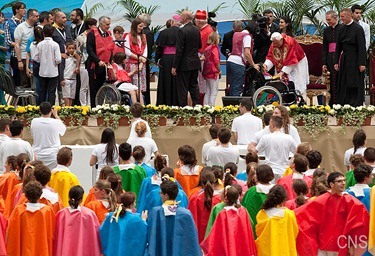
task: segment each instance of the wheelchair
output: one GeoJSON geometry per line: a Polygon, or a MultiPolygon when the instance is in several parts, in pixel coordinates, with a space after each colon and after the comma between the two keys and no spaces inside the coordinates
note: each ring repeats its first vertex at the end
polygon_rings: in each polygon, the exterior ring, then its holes
{"type": "Polygon", "coordinates": [[[263,74],[252,67],[251,67],[246,70],[244,91],[243,92],[243,96],[252,96],[254,105],[256,107],[262,105],[266,105],[275,104],[289,106],[293,104],[303,105],[305,102],[302,95],[299,91],[295,89],[294,83],[290,81],[286,83],[279,78],[275,78],[269,79],[264,78],[263,74]]]}
{"type": "Polygon", "coordinates": [[[129,94],[126,92],[119,90],[118,87],[121,83],[115,85],[107,82],[101,86],[96,95],[95,100],[95,104],[98,105],[102,105],[107,104],[111,105],[115,104],[122,105],[127,105],[131,106],[132,104],[131,98],[129,94]]]}

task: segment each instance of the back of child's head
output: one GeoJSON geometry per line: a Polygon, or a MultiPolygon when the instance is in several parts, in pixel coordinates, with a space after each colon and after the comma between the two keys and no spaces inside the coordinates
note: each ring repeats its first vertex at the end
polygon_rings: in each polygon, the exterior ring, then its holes
{"type": "MultiPolygon", "coordinates": [[[[29,158],[28,154],[24,153],[22,153],[18,155],[16,159],[17,163],[17,167],[18,173],[22,181],[23,171],[26,165],[30,162],[30,158],[29,158]]],[[[42,164],[41,160],[40,163],[42,164]]]]}
{"type": "Polygon", "coordinates": [[[363,156],[359,154],[354,154],[352,155],[351,155],[349,159],[351,167],[352,170],[358,166],[359,164],[363,164],[364,163],[363,156]]]}
{"type": "Polygon", "coordinates": [[[212,44],[214,45],[218,45],[220,40],[220,39],[219,35],[216,32],[212,32],[209,36],[207,42],[208,45],[212,44]]]}
{"type": "Polygon", "coordinates": [[[17,168],[17,157],[13,155],[9,156],[6,159],[6,161],[8,165],[10,168],[10,170],[15,171],[17,168]]]}
{"type": "Polygon", "coordinates": [[[154,167],[158,173],[159,172],[163,169],[163,168],[167,166],[167,162],[166,159],[163,155],[159,154],[155,156],[154,161],[154,167]]]}
{"type": "Polygon", "coordinates": [[[294,167],[297,172],[302,173],[306,172],[308,167],[308,161],[306,157],[304,155],[296,153],[295,155],[294,153],[293,161],[294,167]]]}
{"type": "Polygon", "coordinates": [[[209,134],[210,132],[211,139],[217,139],[218,135],[218,132],[221,127],[221,125],[219,124],[213,124],[209,129],[209,134]]]}
{"type": "Polygon", "coordinates": [[[82,202],[84,193],[84,189],[79,185],[78,185],[71,187],[71,189],[69,191],[69,204],[71,208],[76,209],[77,209],[81,202],[82,202]]]}
{"type": "Polygon", "coordinates": [[[375,148],[373,147],[368,147],[364,152],[363,156],[364,160],[367,164],[374,164],[375,160],[375,148]]]}
{"type": "Polygon", "coordinates": [[[223,127],[219,129],[218,134],[218,138],[220,142],[220,143],[225,144],[229,143],[229,142],[231,138],[231,132],[227,127],[223,127]]]}
{"type": "Polygon", "coordinates": [[[243,192],[242,186],[238,184],[232,184],[231,186],[237,190],[240,196],[240,198],[243,192]]]}
{"type": "Polygon", "coordinates": [[[105,166],[100,170],[99,179],[100,180],[106,180],[108,176],[110,173],[114,173],[114,171],[112,167],[110,166],[105,166]]]}
{"type": "Polygon", "coordinates": [[[237,203],[240,195],[239,191],[235,188],[235,187],[227,185],[229,186],[225,186],[224,193],[224,199],[225,203],[227,206],[231,206],[233,205],[237,208],[239,208],[241,206],[237,203]]]}
{"type": "Polygon", "coordinates": [[[23,187],[23,191],[27,199],[30,203],[37,203],[43,192],[43,187],[39,182],[35,181],[30,181],[28,184],[23,187]]]}
{"type": "Polygon", "coordinates": [[[241,99],[239,103],[241,107],[245,107],[246,111],[251,111],[253,107],[253,104],[251,99],[247,98],[242,98],[244,99],[241,99]]]}
{"type": "Polygon", "coordinates": [[[257,184],[256,173],[257,163],[253,162],[246,164],[247,183],[248,188],[249,188],[256,185],[257,184]]]}
{"type": "Polygon", "coordinates": [[[136,133],[138,136],[139,137],[143,137],[145,134],[147,130],[147,127],[145,123],[143,122],[139,122],[135,125],[135,129],[134,127],[136,133]]]}
{"type": "Polygon", "coordinates": [[[245,159],[245,163],[248,164],[252,162],[258,163],[259,161],[259,160],[258,156],[256,152],[252,150],[248,150],[250,151],[246,154],[245,159]]]}
{"type": "Polygon", "coordinates": [[[223,180],[224,178],[224,172],[223,167],[217,165],[213,165],[211,168],[211,169],[214,174],[217,181],[219,180],[223,180]]]}
{"type": "Polygon", "coordinates": [[[105,180],[99,180],[95,182],[95,187],[100,190],[104,190],[106,194],[106,197],[104,198],[97,198],[100,199],[107,199],[109,203],[108,208],[106,208],[110,211],[114,211],[116,209],[117,203],[116,193],[111,189],[111,184],[109,181],[105,180]]]}
{"type": "Polygon", "coordinates": [[[136,118],[140,118],[142,116],[143,110],[143,106],[138,102],[134,102],[136,103],[133,103],[130,109],[131,114],[136,118]]]}
{"type": "Polygon", "coordinates": [[[262,209],[266,210],[274,207],[281,206],[285,201],[287,197],[286,191],[284,187],[280,185],[274,185],[270,190],[265,201],[264,202],[261,208],[262,209]]]}
{"type": "Polygon", "coordinates": [[[263,184],[267,184],[274,179],[274,174],[272,169],[269,165],[265,164],[264,164],[257,166],[256,171],[257,181],[263,184]]]}
{"type": "Polygon", "coordinates": [[[43,187],[47,185],[50,180],[52,174],[51,173],[50,169],[46,166],[42,164],[35,166],[34,174],[36,181],[40,182],[40,183],[43,187]]]}
{"type": "Polygon", "coordinates": [[[234,181],[237,174],[237,170],[238,168],[236,164],[232,162],[228,162],[230,163],[225,164],[224,169],[225,173],[224,182],[224,187],[229,186],[227,185],[232,185],[233,181],[234,181]]]}
{"type": "Polygon", "coordinates": [[[263,116],[263,121],[266,126],[268,126],[270,122],[271,116],[273,115],[273,111],[271,110],[272,111],[267,111],[263,116]]]}
{"type": "Polygon", "coordinates": [[[203,173],[203,170],[200,174],[200,182],[202,183],[202,187],[204,190],[205,199],[204,201],[204,205],[208,211],[211,211],[212,205],[212,200],[214,193],[214,189],[213,185],[215,184],[215,177],[214,173],[210,170],[206,169],[203,173]]]}
{"type": "Polygon", "coordinates": [[[307,153],[312,150],[312,147],[310,143],[308,142],[303,142],[301,143],[297,146],[296,153],[298,153],[304,156],[306,156],[307,153]]]}
{"type": "Polygon", "coordinates": [[[120,205],[121,203],[122,209],[120,213],[120,217],[123,218],[126,214],[126,209],[130,209],[133,204],[135,203],[136,199],[136,194],[133,192],[126,192],[122,193],[119,199],[119,200],[120,205]]]}
{"type": "Polygon", "coordinates": [[[293,181],[293,185],[292,185],[294,193],[296,194],[296,200],[295,200],[297,207],[301,206],[306,203],[306,195],[308,194],[309,190],[307,183],[302,179],[296,179],[293,181]]]}
{"type": "Polygon", "coordinates": [[[365,131],[362,129],[358,129],[354,134],[352,139],[353,147],[354,145],[354,150],[353,154],[355,154],[358,148],[364,146],[366,142],[366,138],[367,138],[365,131]]]}
{"type": "Polygon", "coordinates": [[[161,173],[161,177],[165,177],[165,175],[168,175],[168,177],[172,177],[173,179],[174,175],[174,170],[172,168],[168,167],[165,167],[161,170],[160,175],[161,173]]]}
{"type": "Polygon", "coordinates": [[[320,152],[316,150],[310,150],[306,155],[307,160],[308,158],[308,163],[309,169],[316,169],[320,165],[322,160],[322,156],[320,152]]]}
{"type": "Polygon", "coordinates": [[[359,164],[359,165],[355,167],[353,171],[354,177],[358,184],[359,183],[363,183],[367,177],[368,179],[372,173],[373,169],[374,168],[366,164],[359,164]]]}
{"type": "Polygon", "coordinates": [[[161,184],[160,185],[161,193],[169,195],[168,196],[170,201],[171,200],[175,200],[178,194],[178,187],[176,183],[170,180],[163,180],[161,184]]]}
{"type": "Polygon", "coordinates": [[[72,158],[72,149],[68,147],[63,147],[58,151],[57,158],[57,163],[60,165],[67,166],[71,160],[72,158]]]}
{"type": "Polygon", "coordinates": [[[116,173],[110,173],[107,178],[107,181],[109,181],[111,185],[111,189],[116,193],[116,196],[120,196],[121,195],[123,191],[122,186],[122,178],[120,174],[116,173]]]}
{"type": "Polygon", "coordinates": [[[197,164],[196,153],[194,149],[194,148],[189,145],[183,145],[178,149],[178,153],[180,161],[182,161],[184,165],[191,166],[191,167],[196,165],[197,164]]]}
{"type": "Polygon", "coordinates": [[[126,59],[126,56],[124,52],[117,52],[113,57],[113,59],[114,63],[115,63],[119,65],[123,64],[125,59],[126,59]]]}
{"type": "Polygon", "coordinates": [[[44,24],[43,30],[44,36],[47,37],[52,37],[54,31],[54,27],[50,24],[46,24],[45,26],[44,24]]]}
{"type": "Polygon", "coordinates": [[[121,159],[125,161],[130,159],[132,152],[132,148],[130,144],[125,142],[119,145],[119,155],[121,159]]]}
{"type": "Polygon", "coordinates": [[[145,151],[143,147],[144,146],[135,146],[133,149],[133,157],[135,161],[139,163],[143,162],[143,160],[146,154],[145,155],[145,151]]]}

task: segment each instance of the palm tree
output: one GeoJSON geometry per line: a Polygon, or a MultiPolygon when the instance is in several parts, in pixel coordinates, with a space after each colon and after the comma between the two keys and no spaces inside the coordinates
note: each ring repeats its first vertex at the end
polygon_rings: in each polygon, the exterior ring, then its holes
{"type": "Polygon", "coordinates": [[[151,16],[161,7],[158,5],[151,5],[148,7],[144,6],[138,2],[134,0],[121,0],[116,3],[115,8],[119,5],[125,9],[126,11],[124,18],[130,22],[130,23],[141,14],[144,13],[148,14],[151,16]]]}

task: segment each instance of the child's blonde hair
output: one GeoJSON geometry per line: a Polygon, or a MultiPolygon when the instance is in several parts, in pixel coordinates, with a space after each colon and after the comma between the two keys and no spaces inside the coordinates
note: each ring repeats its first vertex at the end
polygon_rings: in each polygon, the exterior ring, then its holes
{"type": "Polygon", "coordinates": [[[213,45],[218,45],[219,43],[220,38],[218,34],[216,33],[218,32],[212,32],[209,36],[207,42],[208,45],[215,44],[213,45]]]}

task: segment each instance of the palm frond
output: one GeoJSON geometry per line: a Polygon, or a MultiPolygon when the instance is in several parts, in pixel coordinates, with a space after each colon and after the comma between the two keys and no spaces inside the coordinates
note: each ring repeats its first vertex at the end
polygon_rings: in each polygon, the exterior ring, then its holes
{"type": "Polygon", "coordinates": [[[223,2],[219,4],[211,10],[207,7],[207,11],[210,12],[217,14],[218,14],[218,12],[222,10],[227,8],[229,6],[225,5],[226,3],[227,2],[223,2]]]}
{"type": "Polygon", "coordinates": [[[186,10],[192,12],[187,5],[186,7],[175,11],[175,13],[180,15],[182,12],[186,10]]]}
{"type": "Polygon", "coordinates": [[[17,0],[13,0],[15,1],[12,1],[4,5],[0,8],[0,11],[2,11],[8,8],[12,7],[13,4],[17,2],[17,0]]]}
{"type": "Polygon", "coordinates": [[[104,9],[104,7],[102,3],[98,3],[94,4],[89,10],[86,4],[85,5],[85,13],[84,20],[88,19],[86,18],[91,18],[98,10],[103,9],[104,9]]]}
{"type": "Polygon", "coordinates": [[[130,22],[131,22],[141,14],[146,13],[150,15],[154,14],[161,7],[158,5],[151,5],[148,7],[144,6],[138,2],[134,0],[119,0],[121,1],[117,1],[115,6],[114,9],[119,5],[124,8],[126,12],[123,16],[124,18],[130,22]]]}
{"type": "Polygon", "coordinates": [[[375,7],[375,0],[368,0],[363,4],[361,5],[362,9],[362,14],[365,15],[366,13],[367,12],[374,9],[375,7]]]}
{"type": "Polygon", "coordinates": [[[238,3],[239,4],[241,13],[243,14],[245,19],[251,20],[253,14],[259,12],[260,0],[238,0],[237,4],[238,3]]]}

